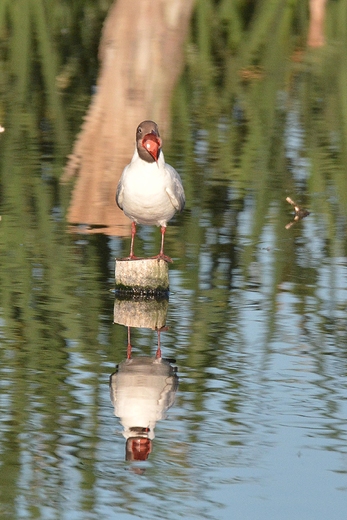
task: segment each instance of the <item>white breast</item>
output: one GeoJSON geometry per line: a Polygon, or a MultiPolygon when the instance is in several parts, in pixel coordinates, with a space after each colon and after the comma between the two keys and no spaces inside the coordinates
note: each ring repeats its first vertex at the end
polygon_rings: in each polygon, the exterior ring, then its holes
{"type": "MultiPolygon", "coordinates": [[[[180,211],[182,208],[175,196],[178,187],[182,186],[178,175],[173,168],[166,164],[162,152],[158,162],[148,163],[142,160],[135,151],[134,157],[131,162],[124,170],[120,182],[117,194],[117,200],[126,215],[131,219],[138,223],[142,224],[166,226],[166,224],[173,216],[178,208],[180,211]]],[[[184,206],[184,196],[182,187],[183,204],[184,206]]]]}

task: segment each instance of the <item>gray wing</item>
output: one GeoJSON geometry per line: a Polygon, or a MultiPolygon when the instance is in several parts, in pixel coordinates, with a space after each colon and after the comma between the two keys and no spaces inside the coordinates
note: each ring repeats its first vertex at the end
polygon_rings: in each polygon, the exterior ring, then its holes
{"type": "Polygon", "coordinates": [[[123,199],[124,189],[123,180],[125,171],[127,167],[123,170],[123,171],[119,181],[117,187],[115,198],[117,204],[120,209],[123,210],[123,199]]]}
{"type": "Polygon", "coordinates": [[[123,209],[123,204],[122,206],[123,200],[123,193],[124,189],[122,184],[120,180],[117,187],[117,189],[115,199],[118,206],[122,211],[123,209]]]}
{"type": "Polygon", "coordinates": [[[184,208],[185,204],[185,195],[181,179],[179,175],[175,169],[168,164],[165,164],[165,168],[170,174],[172,181],[172,187],[165,189],[173,205],[177,211],[182,212],[184,208]]]}

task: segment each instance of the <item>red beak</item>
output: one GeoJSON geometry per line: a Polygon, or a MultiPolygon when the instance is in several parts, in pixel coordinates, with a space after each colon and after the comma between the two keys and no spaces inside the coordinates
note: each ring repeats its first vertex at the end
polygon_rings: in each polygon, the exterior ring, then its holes
{"type": "Polygon", "coordinates": [[[142,140],[142,145],[150,154],[157,163],[158,160],[160,151],[162,143],[161,139],[157,135],[153,133],[149,133],[144,136],[142,140]]]}
{"type": "Polygon", "coordinates": [[[152,449],[152,441],[147,438],[141,438],[135,437],[137,438],[128,438],[126,445],[126,460],[131,460],[142,461],[147,460],[148,456],[152,449]]]}

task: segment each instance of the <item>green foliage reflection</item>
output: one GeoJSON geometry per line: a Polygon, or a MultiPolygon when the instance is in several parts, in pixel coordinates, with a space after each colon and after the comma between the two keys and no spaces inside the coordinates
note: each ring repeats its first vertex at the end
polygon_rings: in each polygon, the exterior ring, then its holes
{"type": "MultiPolygon", "coordinates": [[[[318,375],[327,376],[327,358],[322,347],[332,339],[338,347],[346,344],[346,332],[334,315],[345,315],[346,303],[333,300],[334,312],[329,316],[317,288],[327,270],[333,293],[340,283],[334,259],[346,256],[347,188],[346,184],[347,116],[346,2],[339,0],[328,3],[326,26],[327,46],[316,50],[306,50],[308,18],[307,2],[297,1],[198,0],[186,52],[186,67],[173,101],[174,132],[171,144],[171,159],[183,175],[187,198],[187,211],[169,234],[170,249],[180,258],[172,270],[183,299],[173,307],[169,331],[162,341],[178,357],[181,382],[181,404],[189,403],[188,438],[192,443],[201,438],[210,395],[213,383],[219,378],[224,386],[219,395],[220,408],[225,414],[221,430],[233,431],[233,444],[242,445],[253,427],[242,413],[252,388],[254,374],[263,376],[271,359],[273,343],[279,336],[281,286],[290,286],[293,316],[312,317],[310,344],[314,346],[311,362],[318,375]],[[288,194],[312,211],[310,218],[286,230],[291,210],[284,200],[288,194]],[[247,331],[249,316],[265,323],[257,356],[248,349],[247,331]],[[315,238],[322,244],[313,254],[309,242],[315,238]]],[[[99,510],[95,494],[99,458],[100,428],[108,421],[100,417],[100,402],[105,392],[107,370],[124,355],[126,331],[112,326],[112,301],[106,290],[112,285],[112,257],[106,237],[76,238],[67,233],[63,215],[69,198],[57,182],[83,116],[97,72],[97,48],[102,20],[111,1],[0,1],[0,117],[1,170],[0,275],[2,347],[0,357],[3,387],[1,451],[2,479],[0,486],[0,502],[12,518],[16,518],[18,494],[25,495],[32,517],[40,518],[40,506],[49,503],[53,489],[60,509],[72,485],[85,511],[99,510]],[[26,475],[20,475],[24,457],[28,457],[26,475]],[[78,476],[72,484],[70,473],[78,476]]],[[[117,480],[121,507],[136,511],[136,499],[129,491],[129,478],[121,466],[117,480]]],[[[157,458],[176,449],[180,467],[168,464],[164,471],[175,473],[190,465],[188,447],[159,445],[157,458]]],[[[149,354],[152,341],[139,332],[134,334],[136,346],[149,354]]],[[[171,481],[159,471],[152,477],[160,495],[161,481],[171,481]]],[[[107,486],[115,488],[113,472],[107,486]]],[[[329,405],[334,394],[327,391],[329,405]]]]}
{"type": "MultiPolygon", "coordinates": [[[[197,5],[187,50],[186,68],[173,103],[174,128],[181,130],[174,140],[172,153],[182,170],[192,216],[184,221],[184,233],[191,241],[184,267],[188,274],[184,285],[195,293],[196,299],[192,321],[193,331],[187,357],[188,365],[197,370],[197,359],[205,358],[195,382],[203,395],[206,382],[202,374],[226,351],[216,346],[227,345],[230,332],[229,322],[242,323],[243,291],[255,286],[260,293],[266,292],[267,328],[264,351],[276,334],[277,325],[276,316],[281,284],[292,283],[301,313],[308,312],[307,301],[316,294],[315,289],[322,275],[310,251],[310,240],[322,240],[326,245],[320,261],[330,258],[331,278],[337,277],[333,259],[335,254],[346,255],[347,180],[346,85],[347,64],[345,54],[347,31],[345,1],[328,2],[326,16],[326,46],[318,49],[308,49],[306,43],[309,11],[305,2],[284,0],[255,2],[201,1],[197,5]],[[286,231],[285,226],[291,217],[291,209],[284,200],[288,194],[312,210],[311,217],[286,231]],[[268,283],[254,276],[254,270],[267,271],[268,262],[270,271],[268,283]],[[252,218],[245,228],[243,221],[248,208],[252,208],[252,218]],[[199,265],[194,272],[190,267],[195,262],[199,265]],[[207,335],[213,329],[216,335],[207,335]]],[[[320,330],[324,336],[324,325],[320,322],[320,330]]],[[[340,346],[345,339],[335,338],[340,346]]]]}

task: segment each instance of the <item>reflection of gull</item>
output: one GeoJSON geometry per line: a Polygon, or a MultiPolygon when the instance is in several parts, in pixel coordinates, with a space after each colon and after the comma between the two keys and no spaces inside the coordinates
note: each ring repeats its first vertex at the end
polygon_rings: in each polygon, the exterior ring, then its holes
{"type": "Polygon", "coordinates": [[[131,451],[134,459],[145,460],[151,450],[151,440],[155,437],[154,430],[157,421],[165,418],[167,409],[171,407],[174,401],[178,383],[177,369],[171,365],[169,361],[162,358],[142,357],[123,360],[118,366],[117,371],[110,376],[110,390],[111,400],[115,409],[115,415],[119,418],[124,429],[123,434],[127,441],[127,450],[131,451]]]}

